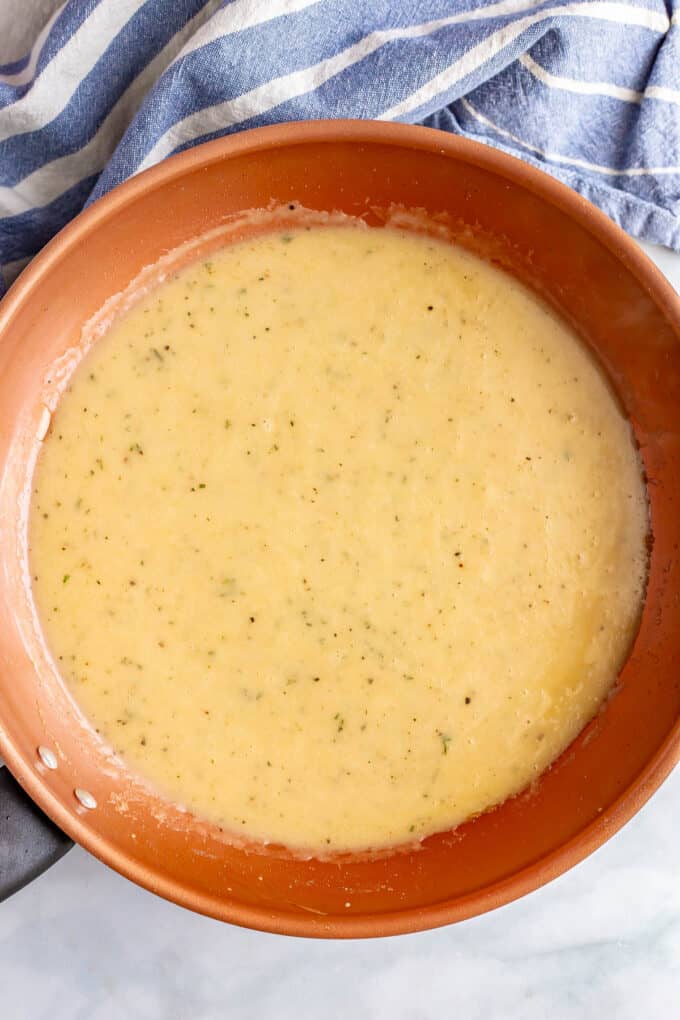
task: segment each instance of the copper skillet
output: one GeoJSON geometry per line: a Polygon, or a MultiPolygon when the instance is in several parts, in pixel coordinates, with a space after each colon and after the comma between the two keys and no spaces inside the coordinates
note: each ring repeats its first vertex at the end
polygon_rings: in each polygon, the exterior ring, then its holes
{"type": "MultiPolygon", "coordinates": [[[[77,218],[40,255],[12,289],[0,308],[0,666],[0,751],[22,787],[59,828],[130,879],[185,906],[244,926],[297,935],[347,937],[384,935],[433,927],[486,911],[538,887],[584,858],[627,821],[667,776],[680,754],[680,303],[664,279],[633,242],[585,200],[541,173],[490,148],[424,129],[370,122],[319,122],[263,128],[194,148],[129,181],[77,218]],[[649,587],[639,634],[611,701],[532,791],[457,829],[426,840],[420,849],[387,856],[300,860],[281,848],[228,846],[216,830],[136,789],[131,777],[106,767],[95,738],[80,722],[67,693],[50,676],[35,628],[25,566],[26,496],[51,376],[62,353],[79,340],[83,324],[147,264],[241,210],[269,205],[272,200],[320,210],[341,210],[380,226],[386,209],[395,203],[445,225],[452,235],[522,278],[565,315],[599,356],[633,422],[648,478],[653,534],[649,587]]],[[[0,792],[9,812],[20,811],[17,791],[7,784],[0,792]]],[[[45,820],[49,859],[64,846],[45,820]]]]}

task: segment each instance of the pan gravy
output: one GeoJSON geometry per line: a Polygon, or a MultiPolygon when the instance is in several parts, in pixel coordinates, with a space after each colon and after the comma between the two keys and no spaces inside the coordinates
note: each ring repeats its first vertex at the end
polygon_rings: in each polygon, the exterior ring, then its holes
{"type": "Polygon", "coordinates": [[[30,532],[30,556],[35,596],[47,643],[74,697],[106,743],[161,792],[235,834],[313,851],[388,846],[450,828],[525,788],[563,751],[604,702],[634,636],[643,597],[648,523],[644,487],[630,429],[597,367],[569,329],[513,279],[453,246],[397,230],[321,227],[275,234],[236,244],[174,275],[122,316],[77,369],[54,417],[36,471],[30,532]]]}

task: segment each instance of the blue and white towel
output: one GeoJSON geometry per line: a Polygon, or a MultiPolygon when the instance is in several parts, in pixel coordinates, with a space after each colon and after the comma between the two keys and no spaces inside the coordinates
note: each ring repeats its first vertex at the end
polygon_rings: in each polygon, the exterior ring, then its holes
{"type": "Polygon", "coordinates": [[[0,263],[7,281],[82,207],[130,176],[194,144],[261,124],[309,118],[360,117],[422,123],[492,144],[551,172],[600,206],[630,233],[680,250],[680,0],[271,0],[0,0],[0,263]]]}

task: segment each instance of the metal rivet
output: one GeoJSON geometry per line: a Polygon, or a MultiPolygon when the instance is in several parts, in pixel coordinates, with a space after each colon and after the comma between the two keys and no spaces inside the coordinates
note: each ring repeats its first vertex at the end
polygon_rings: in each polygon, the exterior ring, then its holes
{"type": "Polygon", "coordinates": [[[57,769],[58,765],[58,761],[56,756],[52,750],[42,745],[38,747],[38,754],[42,762],[46,768],[53,770],[57,769]]]}
{"type": "Polygon", "coordinates": [[[75,796],[83,807],[87,809],[93,809],[97,807],[97,802],[94,796],[86,790],[77,787],[74,791],[75,796]]]}

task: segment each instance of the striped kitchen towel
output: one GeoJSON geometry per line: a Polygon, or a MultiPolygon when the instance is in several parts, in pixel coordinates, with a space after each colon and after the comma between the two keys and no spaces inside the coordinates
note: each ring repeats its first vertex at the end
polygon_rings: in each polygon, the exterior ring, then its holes
{"type": "Polygon", "coordinates": [[[257,0],[0,0],[0,263],[7,281],[82,207],[130,176],[193,144],[264,123],[311,118],[360,117],[422,123],[494,145],[547,170],[598,204],[630,233],[680,249],[680,0],[257,0]]]}

